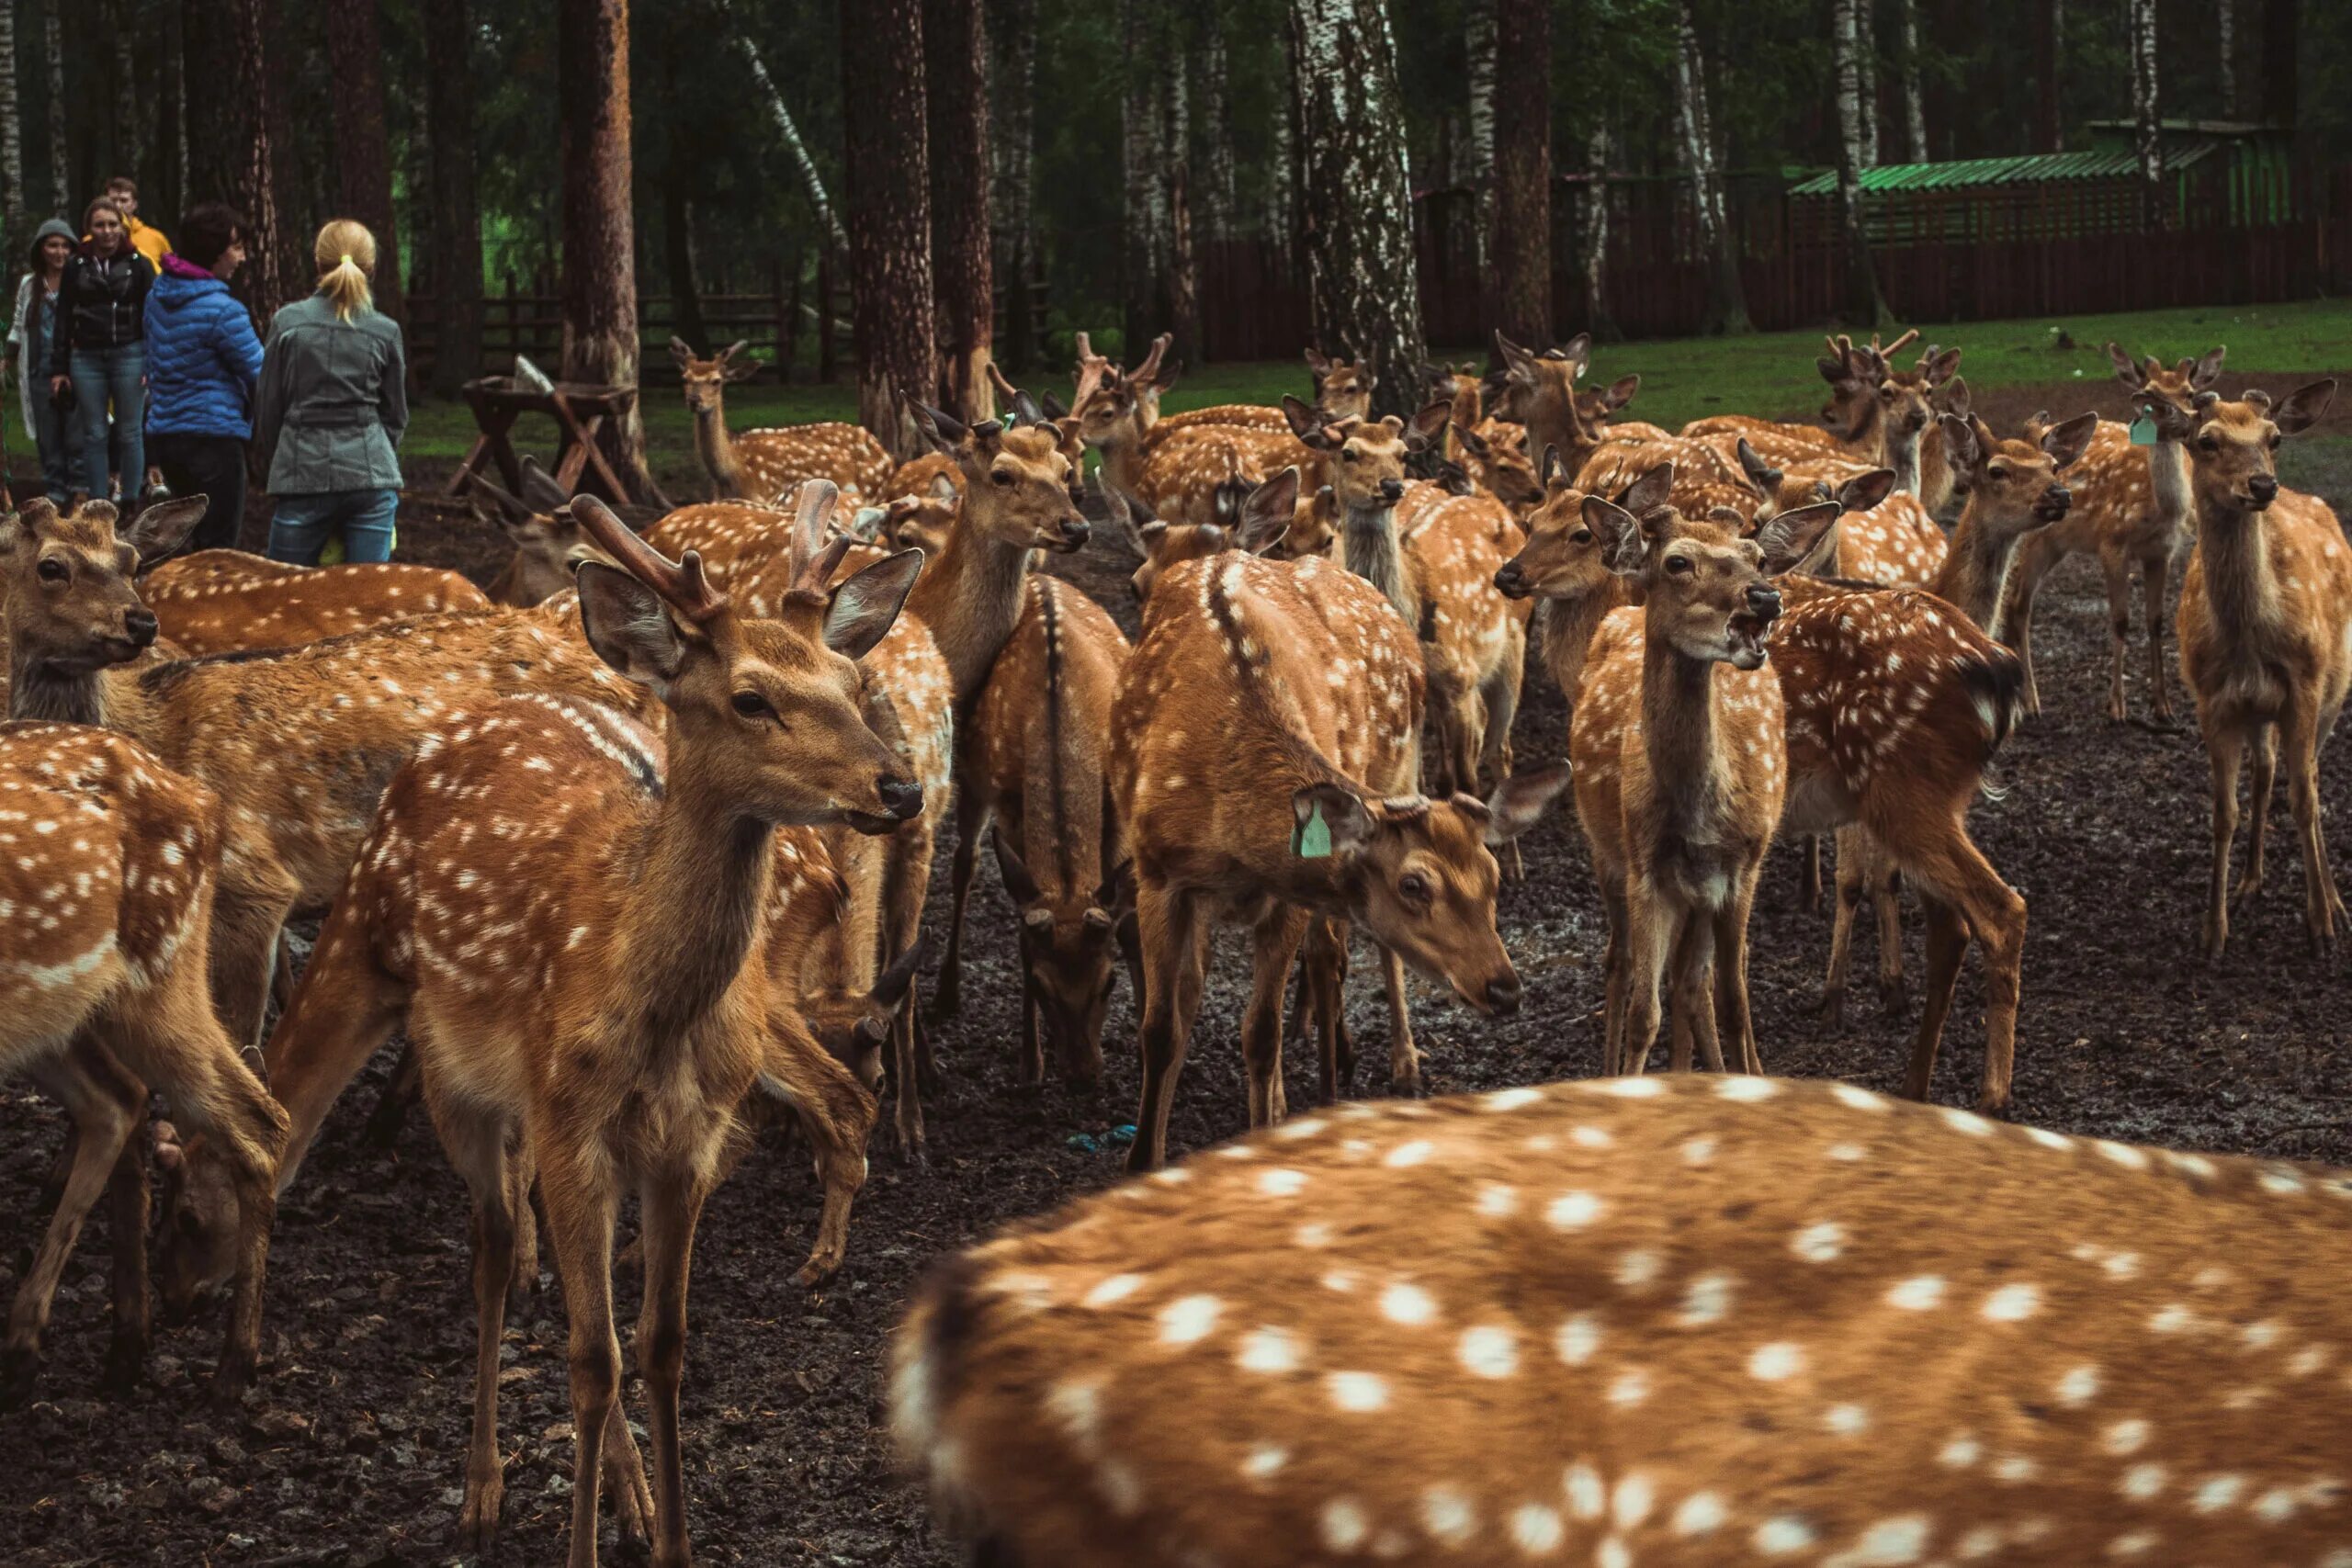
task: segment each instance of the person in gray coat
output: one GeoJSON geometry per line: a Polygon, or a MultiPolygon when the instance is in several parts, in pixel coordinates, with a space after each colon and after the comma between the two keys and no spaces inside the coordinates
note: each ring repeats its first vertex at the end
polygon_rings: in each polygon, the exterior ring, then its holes
{"type": "Polygon", "coordinates": [[[267,550],[270,558],[297,565],[317,565],[331,541],[340,540],[345,560],[379,563],[390,556],[401,478],[396,450],[407,424],[404,348],[399,324],[373,309],[370,281],[377,259],[376,241],[363,224],[337,219],[322,228],[313,248],[320,276],[317,293],[277,311],[267,336],[254,419],[254,437],[276,505],[267,550]]]}

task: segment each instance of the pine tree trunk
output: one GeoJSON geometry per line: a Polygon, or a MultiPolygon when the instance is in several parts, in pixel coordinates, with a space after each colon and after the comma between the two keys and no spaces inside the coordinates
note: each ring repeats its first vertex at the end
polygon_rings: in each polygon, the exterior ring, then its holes
{"type": "Polygon", "coordinates": [[[0,226],[10,242],[30,239],[26,218],[28,207],[24,186],[22,112],[17,65],[16,6],[6,0],[0,0],[0,226]]]}
{"type": "MultiPolygon", "coordinates": [[[[1676,127],[1684,169],[1690,178],[1699,233],[1709,270],[1709,299],[1705,329],[1709,333],[1738,334],[1754,331],[1745,303],[1736,235],[1732,233],[1713,125],[1709,107],[1704,58],[1690,0],[1679,0],[1676,64],[1676,127]]],[[[1856,0],[1839,0],[1840,5],[1851,6],[1856,0]]]]}
{"type": "Polygon", "coordinates": [[[994,216],[1001,237],[997,261],[1006,297],[1007,361],[1013,370],[1026,372],[1035,362],[1037,347],[1029,284],[1032,272],[1032,183],[1035,156],[1033,94],[1037,38],[1037,0],[991,0],[990,24],[1001,48],[996,62],[990,107],[996,126],[994,216]]]}
{"type": "Polygon", "coordinates": [[[1214,243],[1233,237],[1238,199],[1228,64],[1226,36],[1227,18],[1214,3],[1198,12],[1203,36],[1198,57],[1198,148],[1193,205],[1199,238],[1214,243]]]}
{"type": "Polygon", "coordinates": [[[443,397],[453,397],[481,367],[483,332],[483,276],[481,230],[475,186],[474,100],[469,0],[424,0],[422,14],[425,52],[431,234],[430,265],[435,297],[435,351],[433,388],[443,397]]]}
{"type": "Polygon", "coordinates": [[[180,7],[165,6],[162,17],[160,77],[154,118],[153,168],[162,210],[175,217],[187,207],[187,147],[185,109],[185,57],[180,7]]]}
{"type": "MultiPolygon", "coordinates": [[[[711,342],[702,306],[695,251],[688,181],[684,176],[673,151],[662,192],[665,265],[673,308],[673,333],[706,354],[726,345],[711,342]]],[[[779,342],[778,377],[786,378],[789,361],[779,342]]]]}
{"type": "Polygon", "coordinates": [[[939,316],[939,378],[950,410],[968,423],[995,417],[994,388],[988,373],[993,347],[993,306],[989,167],[991,141],[986,81],[987,41],[980,0],[925,0],[924,57],[926,67],[933,280],[939,316]]]}
{"type": "Polygon", "coordinates": [[[842,25],[847,200],[861,422],[903,461],[923,449],[907,400],[931,397],[935,360],[922,0],[842,0],[842,25]]]}
{"type": "Polygon", "coordinates": [[[1314,336],[1327,353],[1370,360],[1376,380],[1374,414],[1409,414],[1417,401],[1426,349],[1419,296],[1405,128],[1392,35],[1384,0],[1291,0],[1299,141],[1303,154],[1306,244],[1314,309],[1314,336]]]}
{"type": "Polygon", "coordinates": [[[2265,0],[2260,115],[2267,123],[2291,130],[2297,127],[2300,14],[2301,0],[2265,0]]]}
{"type": "MultiPolygon", "coordinates": [[[[560,0],[556,27],[559,149],[561,191],[561,344],[560,378],[566,381],[634,389],[639,384],[639,338],[632,221],[628,0],[560,0]]],[[[626,417],[607,420],[599,441],[633,501],[650,502],[659,495],[646,469],[641,408],[633,401],[626,417]]]]}
{"type": "MultiPolygon", "coordinates": [[[[132,174],[137,168],[143,141],[140,130],[151,96],[141,89],[147,80],[139,70],[136,45],[140,33],[131,0],[110,0],[105,12],[112,46],[113,122],[109,127],[115,149],[110,173],[132,174]]],[[[142,184],[142,195],[155,198],[152,177],[142,184]]]]}
{"type": "Polygon", "coordinates": [[[2063,150],[2064,135],[2062,90],[2064,74],[2064,0],[2033,0],[2033,52],[2037,66],[2037,93],[2033,145],[2037,152],[2055,152],[2063,150]]]}
{"type": "Polygon", "coordinates": [[[285,228],[279,206],[276,139],[280,114],[267,0],[183,0],[184,80],[207,85],[204,106],[187,118],[189,153],[188,189],[230,201],[246,219],[249,260],[234,284],[265,329],[278,307],[308,291],[308,277],[288,271],[285,228]]]}
{"type": "Polygon", "coordinates": [[[1917,0],[1897,0],[1899,22],[1902,77],[1901,81],[1907,149],[1911,161],[1921,164],[1932,160],[1927,139],[1925,107],[1920,67],[1921,54],[1918,35],[1917,0]]]}
{"type": "Polygon", "coordinates": [[[342,110],[334,120],[338,188],[343,211],[368,226],[379,243],[374,290],[378,308],[396,320],[405,321],[391,169],[385,126],[385,102],[378,0],[331,0],[325,19],[329,62],[342,110]]]}
{"type": "Polygon", "coordinates": [[[1860,73],[1859,103],[1861,116],[1860,142],[1863,168],[1878,166],[1881,161],[1874,0],[1859,0],[1854,12],[1857,33],[1857,68],[1860,73]]]}
{"type": "Polygon", "coordinates": [[[41,0],[44,52],[47,81],[47,118],[52,209],[80,229],[82,213],[75,209],[69,168],[68,126],[60,0],[41,0]]]}
{"type": "Polygon", "coordinates": [[[1504,333],[1521,344],[1548,344],[1554,336],[1551,289],[1550,0],[1495,0],[1493,82],[1494,161],[1493,295],[1496,323],[1504,333]]]}
{"type": "Polygon", "coordinates": [[[1838,213],[1846,257],[1846,314],[1853,324],[1875,328],[1887,315],[1870,254],[1860,189],[1862,161],[1860,96],[1865,80],[1860,66],[1858,14],[1867,0],[1835,0],[1833,14],[1833,57],[1839,125],[1839,152],[1838,172],[1838,213]]]}
{"type": "Polygon", "coordinates": [[[1609,220],[1609,134],[1605,121],[1596,122],[1588,142],[1586,160],[1588,178],[1582,203],[1578,268],[1584,286],[1586,327],[1598,341],[1617,342],[1623,336],[1609,308],[1605,281],[1609,220]]]}
{"type": "Polygon", "coordinates": [[[1123,54],[1127,67],[1121,94],[1122,127],[1123,240],[1122,287],[1124,334],[1129,360],[1142,357],[1142,345],[1158,332],[1164,318],[1164,260],[1169,253],[1164,117],[1154,72],[1161,62],[1166,35],[1157,0],[1121,0],[1120,17],[1123,54]]]}
{"type": "Polygon", "coordinates": [[[2152,231],[2165,227],[2166,203],[2163,170],[2162,138],[2158,107],[2156,0],[2129,0],[2129,40],[2132,57],[2135,162],[2142,193],[2143,228],[2152,231]]]}

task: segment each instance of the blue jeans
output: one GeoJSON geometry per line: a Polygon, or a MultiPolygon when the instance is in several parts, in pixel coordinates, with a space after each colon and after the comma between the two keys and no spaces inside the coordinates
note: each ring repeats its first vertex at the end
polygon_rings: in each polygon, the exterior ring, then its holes
{"type": "Polygon", "coordinates": [[[384,562],[390,555],[399,492],[395,488],[381,488],[279,496],[277,501],[267,548],[268,558],[288,564],[316,566],[329,539],[339,533],[345,544],[345,560],[351,563],[384,562]]]}
{"type": "Polygon", "coordinates": [[[119,428],[113,439],[119,449],[119,468],[127,498],[135,497],[144,479],[143,446],[145,351],[141,342],[111,348],[71,350],[69,370],[76,401],[73,416],[79,435],[80,488],[96,500],[108,497],[109,401],[119,428]]]}
{"type": "Polygon", "coordinates": [[[39,379],[33,390],[34,424],[44,492],[51,503],[62,509],[78,481],[79,444],[74,416],[60,412],[37,367],[30,371],[39,379]]]}

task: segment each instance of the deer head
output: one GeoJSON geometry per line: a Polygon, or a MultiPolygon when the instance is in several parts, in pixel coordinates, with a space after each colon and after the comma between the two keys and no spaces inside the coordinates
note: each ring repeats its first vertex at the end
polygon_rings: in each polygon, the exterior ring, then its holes
{"type": "Polygon", "coordinates": [[[894,499],[879,511],[871,541],[893,550],[919,548],[934,557],[944,547],[957,513],[963,491],[946,475],[938,475],[925,492],[894,499]]]}
{"type": "MultiPolygon", "coordinates": [[[[198,494],[151,506],[119,535],[116,508],[105,502],[88,502],[62,516],[47,500],[36,499],[0,520],[0,616],[6,629],[12,684],[19,694],[33,684],[80,682],[101,669],[133,660],[156,640],[158,622],[139,599],[133,579],[141,562],[158,559],[177,548],[203,514],[208,499],[198,494]]],[[[95,717],[62,711],[27,695],[12,699],[11,716],[66,718],[95,723],[95,717]]]]}
{"type": "Polygon", "coordinates": [[[537,604],[572,586],[573,569],[594,550],[565,507],[571,497],[528,456],[523,459],[524,494],[514,496],[476,473],[469,500],[475,517],[495,525],[514,547],[516,555],[498,584],[498,596],[503,603],[522,606],[537,604]]]}
{"type": "MultiPolygon", "coordinates": [[[[1306,505],[1299,501],[1299,471],[1294,467],[1255,488],[1244,501],[1235,525],[1170,524],[1158,520],[1148,521],[1139,530],[1145,558],[1129,581],[1137,604],[1148,603],[1159,577],[1183,562],[1205,558],[1231,548],[1244,548],[1254,554],[1272,554],[1286,542],[1306,505]]],[[[1310,553],[1326,553],[1336,533],[1321,535],[1321,549],[1310,553]]],[[[1328,486],[1320,493],[1327,498],[1330,493],[1328,486]]],[[[1295,557],[1309,551],[1290,552],[1295,557]]]]}
{"type": "Polygon", "coordinates": [[[922,810],[922,788],[861,716],[859,659],[888,633],[922,562],[919,550],[894,555],[828,591],[825,581],[848,542],[822,543],[838,492],[828,480],[802,485],[791,547],[792,584],[774,621],[740,616],[708,580],[695,551],[673,564],[593,497],[575,497],[570,511],[587,536],[615,562],[587,560],[577,569],[582,626],[592,648],[616,671],[650,688],[671,713],[673,794],[703,784],[729,811],[765,823],[815,825],[844,821],[862,832],[883,833],[922,810]]]}
{"type": "Polygon", "coordinates": [[[2211,390],[2197,392],[2191,411],[2184,412],[2165,397],[2152,393],[2142,398],[2142,410],[2154,418],[2161,439],[2184,443],[2191,468],[2191,481],[2200,520],[2227,521],[2267,510],[2278,493],[2275,454],[2282,438],[2303,433],[2325,415],[2337,388],[2333,378],[2313,382],[2293,391],[2276,405],[2259,389],[2249,389],[2237,402],[2225,402],[2211,390]]]}
{"type": "MultiPolygon", "coordinates": [[[[1546,449],[1544,469],[1544,499],[1528,520],[1529,536],[1521,550],[1496,572],[1495,586],[1509,599],[1540,597],[1572,604],[1580,603],[1595,593],[1612,591],[1616,577],[1602,536],[1586,521],[1583,510],[1586,493],[1575,488],[1555,449],[1546,449]]],[[[1621,492],[1615,503],[1639,519],[1668,506],[1675,477],[1674,466],[1668,462],[1645,472],[1621,492]]]]}
{"type": "Polygon", "coordinates": [[[1351,417],[1361,419],[1368,416],[1376,380],[1367,363],[1328,358],[1317,350],[1309,347],[1303,355],[1313,378],[1316,408],[1335,418],[1351,417]]]}
{"type": "Polygon", "coordinates": [[[1489,442],[1463,422],[1457,412],[1451,428],[1461,446],[1471,479],[1521,516],[1543,502],[1547,492],[1522,445],[1507,442],[1489,442]]]}
{"type": "Polygon", "coordinates": [[[2045,429],[2035,441],[1996,439],[1981,420],[1947,413],[1939,416],[1953,469],[1967,477],[1968,514],[1988,543],[1996,547],[2064,519],[2071,506],[2072,493],[2057,476],[2082,456],[2097,429],[2097,414],[2086,413],[2045,429]]]}
{"type": "Polygon", "coordinates": [[[1404,492],[1407,458],[1435,447],[1450,420],[1450,406],[1441,402],[1424,406],[1409,423],[1392,415],[1376,422],[1328,418],[1295,398],[1285,397],[1283,405],[1295,434],[1305,445],[1329,457],[1332,491],[1340,506],[1351,513],[1385,511],[1394,507],[1404,492]]]}
{"type": "Polygon", "coordinates": [[[1768,630],[1781,613],[1781,595],[1767,579],[1787,571],[1811,553],[1839,513],[1836,502],[1823,503],[1781,514],[1762,525],[1754,538],[1741,538],[1721,521],[1685,519],[1668,507],[1641,517],[1600,497],[1587,496],[1581,507],[1584,523],[1595,533],[1612,572],[1639,581],[1645,595],[1645,631],[1654,646],[1664,643],[1687,659],[1753,671],[1765,663],[1768,630]]]}
{"type": "Polygon", "coordinates": [[[804,992],[797,1003],[802,1018],[820,1044],[872,1091],[878,1089],[883,1075],[883,1055],[899,1013],[910,993],[914,977],[924,958],[928,943],[919,940],[878,976],[870,990],[862,992],[827,987],[804,992]]]}
{"type": "Polygon", "coordinates": [[[2211,391],[2222,372],[2226,346],[2215,346],[2200,357],[2181,359],[2177,367],[2168,370],[2152,355],[2142,364],[2136,363],[2111,340],[2105,346],[2118,379],[2132,395],[2135,409],[2149,398],[2161,398],[2184,413],[2194,413],[2196,394],[2211,391]]]}
{"type": "Polygon", "coordinates": [[[1435,363],[1423,366],[1423,374],[1426,395],[1431,400],[1448,400],[1453,406],[1453,416],[1458,428],[1475,427],[1485,417],[1484,391],[1479,367],[1474,363],[1460,364],[1435,363]]]}
{"type": "Polygon", "coordinates": [[[1580,334],[1561,347],[1537,355],[1497,333],[1494,339],[1503,367],[1504,392],[1511,415],[1528,427],[1531,441],[1559,446],[1571,467],[1577,466],[1598,439],[1579,413],[1575,385],[1589,364],[1590,334],[1580,334]]]}
{"type": "Polygon", "coordinates": [[[919,428],[936,447],[953,457],[965,480],[965,501],[959,526],[973,530],[977,537],[996,543],[1069,553],[1084,547],[1091,528],[1070,498],[1071,462],[1061,451],[1059,428],[1048,423],[1008,429],[996,420],[967,427],[943,412],[916,403],[919,428]]]}
{"type": "Polygon", "coordinates": [[[757,374],[757,363],[739,356],[748,348],[748,340],[736,342],[712,358],[700,358],[684,340],[673,336],[669,346],[681,370],[685,404],[695,413],[718,413],[723,411],[723,390],[725,383],[748,379],[757,374]]]}
{"type": "Polygon", "coordinates": [[[1024,862],[999,830],[992,840],[1005,886],[1020,911],[1019,947],[1029,1006],[1035,1006],[1038,1022],[1055,1053],[1066,1082],[1086,1089],[1099,1081],[1102,1069],[1101,1037],[1115,974],[1117,919],[1115,897],[1110,889],[1067,888],[1057,897],[1044,891],[1024,862]]]}

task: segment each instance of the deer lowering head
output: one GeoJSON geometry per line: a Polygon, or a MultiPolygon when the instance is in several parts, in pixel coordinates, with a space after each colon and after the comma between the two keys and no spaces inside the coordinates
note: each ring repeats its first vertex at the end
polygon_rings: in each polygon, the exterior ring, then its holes
{"type": "Polygon", "coordinates": [[[10,697],[8,716],[102,726],[107,723],[98,671],[137,659],[157,638],[158,618],[141,604],[132,580],[141,562],[166,556],[183,541],[203,514],[207,498],[198,494],[151,506],[118,535],[116,508],[105,502],[88,502],[62,515],[46,500],[35,499],[0,521],[0,617],[5,619],[9,660],[10,697]]]}
{"type": "Polygon", "coordinates": [[[1469,478],[1498,499],[1515,513],[1523,515],[1543,502],[1546,488],[1540,479],[1523,445],[1505,440],[1490,441],[1481,435],[1456,412],[1453,416],[1452,433],[1461,446],[1469,478]]]}
{"type": "Polygon", "coordinates": [[[476,473],[469,500],[476,517],[494,524],[514,548],[514,556],[491,586],[490,596],[494,604],[523,607],[537,604],[573,586],[572,570],[590,549],[566,507],[571,495],[530,457],[522,460],[523,485],[520,494],[512,494],[476,473]]]}

